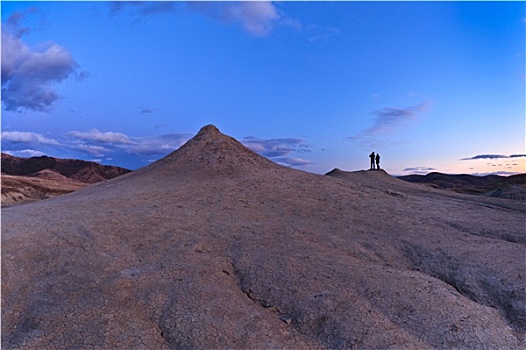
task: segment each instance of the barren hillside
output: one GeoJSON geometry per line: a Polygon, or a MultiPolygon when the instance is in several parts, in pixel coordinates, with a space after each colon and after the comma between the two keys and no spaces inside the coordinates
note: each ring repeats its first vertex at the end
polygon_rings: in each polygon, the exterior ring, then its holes
{"type": "Polygon", "coordinates": [[[68,178],[53,171],[46,169],[30,176],[21,176],[1,174],[1,200],[2,206],[9,205],[20,204],[49,198],[75,191],[88,185],[79,181],[68,178]]]}
{"type": "Polygon", "coordinates": [[[90,184],[113,178],[129,172],[129,170],[114,166],[107,166],[96,163],[79,160],[61,159],[46,156],[27,158],[21,158],[2,153],[1,158],[2,206],[20,204],[50,198],[77,190],[90,184]]]}
{"type": "Polygon", "coordinates": [[[481,176],[476,176],[464,174],[456,175],[445,174],[434,172],[426,175],[410,175],[398,177],[401,179],[409,182],[426,184],[435,188],[451,190],[459,193],[463,193],[519,200],[526,200],[526,174],[518,174],[506,177],[493,175],[481,176]]]}
{"type": "Polygon", "coordinates": [[[2,210],[2,349],[110,349],[261,349],[274,348],[373,349],[484,348],[519,349],[525,347],[526,307],[524,202],[458,194],[398,180],[381,171],[344,172],[336,169],[324,177],[280,166],[254,153],[212,126],[205,126],[192,140],[165,158],[140,170],[49,200],[2,210]]]}

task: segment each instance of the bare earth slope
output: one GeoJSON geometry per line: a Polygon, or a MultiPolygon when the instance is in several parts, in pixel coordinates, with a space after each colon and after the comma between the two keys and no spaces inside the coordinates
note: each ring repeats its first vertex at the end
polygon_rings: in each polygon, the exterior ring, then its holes
{"type": "Polygon", "coordinates": [[[2,206],[18,204],[49,198],[75,191],[88,185],[76,180],[68,178],[51,170],[45,169],[29,176],[22,176],[1,174],[1,200],[2,206]]]}
{"type": "Polygon", "coordinates": [[[450,193],[395,179],[381,171],[346,172],[335,170],[325,177],[282,167],[256,154],[209,125],[183,147],[156,163],[118,178],[52,199],[2,210],[2,348],[95,349],[254,349],[281,348],[296,349],[459,348],[518,349],[525,346],[526,309],[524,206],[522,202],[450,193]]]}

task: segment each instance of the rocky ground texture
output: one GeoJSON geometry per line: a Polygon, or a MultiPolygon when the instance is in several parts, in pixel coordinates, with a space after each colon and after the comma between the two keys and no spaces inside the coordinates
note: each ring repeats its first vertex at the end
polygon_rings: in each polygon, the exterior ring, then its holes
{"type": "Polygon", "coordinates": [[[344,172],[336,169],[324,176],[281,167],[245,148],[235,140],[220,133],[214,126],[206,126],[179,150],[140,170],[51,199],[2,210],[2,349],[396,349],[463,348],[518,349],[525,347],[526,317],[525,202],[458,194],[398,180],[381,171],[344,172]]]}

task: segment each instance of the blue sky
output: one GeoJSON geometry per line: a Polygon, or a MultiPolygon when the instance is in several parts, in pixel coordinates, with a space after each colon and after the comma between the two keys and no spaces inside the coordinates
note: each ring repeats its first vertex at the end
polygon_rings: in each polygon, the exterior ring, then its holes
{"type": "Polygon", "coordinates": [[[525,17],[525,2],[75,2],[2,2],[2,152],[24,157],[39,155],[90,160],[137,169],[174,151],[206,124],[212,124],[257,152],[281,164],[320,174],[335,168],[350,171],[367,169],[370,151],[380,152],[383,167],[393,175],[432,172],[481,174],[525,172],[525,17]]]}

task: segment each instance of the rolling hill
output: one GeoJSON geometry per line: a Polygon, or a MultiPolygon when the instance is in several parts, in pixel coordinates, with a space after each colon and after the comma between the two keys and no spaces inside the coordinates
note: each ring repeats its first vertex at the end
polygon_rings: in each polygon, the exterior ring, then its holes
{"type": "Polygon", "coordinates": [[[79,160],[59,159],[45,156],[28,158],[21,158],[2,153],[1,158],[2,206],[20,204],[53,197],[74,191],[91,184],[110,179],[128,173],[129,170],[118,167],[101,165],[97,163],[79,160]]]}
{"type": "Polygon", "coordinates": [[[464,174],[454,175],[433,172],[426,175],[414,175],[400,176],[399,178],[406,181],[416,183],[426,184],[435,188],[451,190],[460,193],[464,193],[519,200],[526,200],[526,174],[519,174],[506,177],[494,175],[480,176],[476,176],[464,174]]]}

